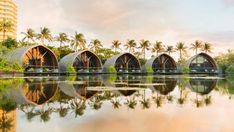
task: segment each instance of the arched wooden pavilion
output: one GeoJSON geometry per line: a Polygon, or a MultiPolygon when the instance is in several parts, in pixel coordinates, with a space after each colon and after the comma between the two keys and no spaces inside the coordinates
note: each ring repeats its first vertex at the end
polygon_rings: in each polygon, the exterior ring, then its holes
{"type": "Polygon", "coordinates": [[[187,65],[189,68],[192,74],[193,73],[217,73],[218,66],[217,65],[215,61],[212,57],[205,53],[202,53],[198,54],[192,57],[188,60],[187,65]]]}
{"type": "Polygon", "coordinates": [[[117,73],[139,73],[141,72],[141,68],[139,60],[132,54],[130,53],[121,53],[123,54],[119,54],[112,57],[107,60],[104,65],[103,68],[104,73],[109,73],[109,69],[110,67],[114,67],[116,69],[117,73]]]}
{"type": "Polygon", "coordinates": [[[163,54],[153,57],[147,61],[143,68],[142,72],[147,72],[147,68],[152,68],[155,74],[156,73],[175,73],[177,69],[177,66],[175,61],[172,57],[167,54],[163,54]]]}
{"type": "Polygon", "coordinates": [[[61,73],[66,73],[68,68],[74,67],[77,73],[101,73],[102,71],[102,63],[98,56],[96,55],[92,52],[87,50],[83,50],[83,51],[72,53],[65,56],[60,60],[59,65],[60,63],[60,68],[59,68],[61,73]]]}
{"type": "Polygon", "coordinates": [[[46,72],[48,73],[53,72],[58,72],[58,62],[56,57],[54,53],[48,48],[42,45],[32,45],[34,46],[30,46],[19,48],[13,51],[7,55],[7,61],[15,63],[21,65],[25,68],[25,72],[40,73],[46,72]]]}

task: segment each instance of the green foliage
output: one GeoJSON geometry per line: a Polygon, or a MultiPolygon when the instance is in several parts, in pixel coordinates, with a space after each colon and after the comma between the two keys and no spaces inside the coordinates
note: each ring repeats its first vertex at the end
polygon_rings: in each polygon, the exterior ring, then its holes
{"type": "MultiPolygon", "coordinates": [[[[229,52],[220,54],[216,57],[215,58],[215,59],[219,67],[223,69],[225,72],[226,70],[229,66],[234,65],[234,60],[233,62],[234,58],[234,51],[233,50],[229,50],[227,51],[229,52]]],[[[231,70],[230,68],[229,70],[231,70]]]]}
{"type": "Polygon", "coordinates": [[[20,65],[13,63],[8,63],[4,58],[0,58],[0,71],[9,72],[15,71],[16,72],[24,72],[24,68],[20,65]]]}
{"type": "Polygon", "coordinates": [[[226,67],[225,73],[234,73],[234,64],[230,65],[227,69],[226,67]]]}
{"type": "Polygon", "coordinates": [[[108,66],[107,72],[110,73],[117,73],[117,72],[114,66],[110,66],[109,68],[108,66]]]}
{"type": "Polygon", "coordinates": [[[145,65],[145,64],[147,61],[147,59],[141,58],[139,58],[139,61],[141,65],[145,65]]]}
{"type": "Polygon", "coordinates": [[[8,49],[17,48],[18,47],[18,43],[15,39],[9,38],[8,38],[0,43],[2,44],[0,45],[7,47],[8,49]]]}
{"type": "Polygon", "coordinates": [[[67,46],[58,47],[57,49],[57,47],[49,46],[47,47],[50,48],[54,53],[58,59],[59,60],[65,56],[69,54],[74,52],[74,50],[73,50],[67,46]]]}
{"type": "Polygon", "coordinates": [[[116,52],[115,52],[111,49],[105,48],[101,48],[99,49],[94,53],[97,53],[97,56],[101,59],[102,63],[105,63],[106,60],[113,56],[120,53],[116,52]]]}
{"type": "Polygon", "coordinates": [[[147,67],[146,70],[147,73],[154,73],[153,69],[151,68],[153,67],[147,67]]]}
{"type": "Polygon", "coordinates": [[[190,69],[188,67],[184,67],[182,70],[182,73],[187,74],[185,73],[190,73],[190,69]]]}
{"type": "Polygon", "coordinates": [[[76,73],[76,71],[74,67],[68,67],[66,70],[67,73],[76,73]]]}

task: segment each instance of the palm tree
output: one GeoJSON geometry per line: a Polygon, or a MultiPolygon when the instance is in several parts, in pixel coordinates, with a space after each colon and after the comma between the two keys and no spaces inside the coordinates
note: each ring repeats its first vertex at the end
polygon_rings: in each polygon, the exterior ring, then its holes
{"type": "Polygon", "coordinates": [[[44,27],[40,29],[40,33],[38,34],[37,39],[41,41],[43,45],[46,43],[44,43],[46,39],[47,41],[51,42],[53,37],[52,38],[51,31],[46,27],[44,27]]]}
{"type": "Polygon", "coordinates": [[[174,53],[174,47],[172,46],[167,46],[165,52],[166,52],[170,55],[173,51],[174,53]]]}
{"type": "Polygon", "coordinates": [[[197,52],[199,48],[202,48],[202,41],[200,41],[196,40],[194,44],[193,42],[191,45],[191,48],[189,48],[195,50],[197,56],[197,52]]]}
{"type": "Polygon", "coordinates": [[[25,31],[27,32],[22,32],[22,33],[24,36],[25,37],[21,40],[24,41],[27,39],[28,44],[30,40],[33,42],[35,42],[35,39],[34,39],[36,36],[36,34],[34,30],[30,28],[25,31]]]}
{"type": "Polygon", "coordinates": [[[57,42],[58,41],[60,43],[60,47],[63,47],[61,46],[65,44],[65,43],[70,41],[67,34],[65,33],[59,33],[59,35],[55,38],[57,42]]]}
{"type": "Polygon", "coordinates": [[[91,50],[95,51],[96,53],[98,50],[99,49],[102,47],[103,47],[103,46],[100,40],[96,39],[95,39],[93,40],[92,40],[89,46],[90,46],[91,50]]]}
{"type": "Polygon", "coordinates": [[[202,52],[203,50],[205,53],[209,53],[207,52],[211,53],[212,47],[210,43],[206,42],[205,42],[202,48],[202,52]]]}
{"type": "Polygon", "coordinates": [[[127,50],[130,50],[128,51],[134,53],[135,49],[133,48],[135,48],[137,44],[136,44],[135,40],[127,40],[127,43],[123,46],[125,46],[127,50]]]}
{"type": "Polygon", "coordinates": [[[86,49],[86,41],[83,34],[82,33],[78,33],[76,32],[74,37],[72,37],[71,42],[71,46],[75,48],[76,52],[77,51],[79,47],[81,50],[86,49]]]}
{"type": "Polygon", "coordinates": [[[0,22],[0,30],[3,34],[3,42],[5,40],[6,34],[7,32],[11,32],[14,25],[13,26],[12,22],[5,19],[1,21],[0,22]]]}
{"type": "Polygon", "coordinates": [[[150,42],[147,40],[142,39],[140,42],[140,47],[139,48],[143,50],[141,52],[143,53],[144,57],[145,60],[145,54],[146,50],[149,50],[150,42]]]}
{"type": "Polygon", "coordinates": [[[114,48],[115,52],[117,52],[117,49],[120,49],[121,42],[120,44],[119,40],[114,40],[112,43],[111,49],[112,48],[114,48]]]}
{"type": "Polygon", "coordinates": [[[164,51],[164,46],[163,46],[161,41],[155,41],[157,42],[153,45],[152,52],[153,53],[157,52],[156,53],[156,56],[158,56],[158,54],[164,51]]]}
{"type": "Polygon", "coordinates": [[[187,47],[186,47],[184,42],[178,42],[176,45],[176,50],[179,51],[180,55],[180,60],[182,60],[182,53],[186,53],[186,51],[187,47]]]}

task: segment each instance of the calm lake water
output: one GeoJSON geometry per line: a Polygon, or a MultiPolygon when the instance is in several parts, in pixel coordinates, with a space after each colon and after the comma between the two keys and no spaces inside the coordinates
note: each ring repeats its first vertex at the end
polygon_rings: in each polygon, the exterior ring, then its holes
{"type": "Polygon", "coordinates": [[[234,123],[234,77],[201,76],[161,76],[157,75],[153,76],[145,76],[123,75],[119,76],[111,75],[87,76],[51,77],[0,78],[0,129],[5,132],[9,131],[30,132],[77,132],[141,132],[164,131],[171,131],[186,132],[191,131],[198,132],[203,131],[205,132],[210,131],[214,132],[219,131],[234,131],[233,121],[234,123]]]}

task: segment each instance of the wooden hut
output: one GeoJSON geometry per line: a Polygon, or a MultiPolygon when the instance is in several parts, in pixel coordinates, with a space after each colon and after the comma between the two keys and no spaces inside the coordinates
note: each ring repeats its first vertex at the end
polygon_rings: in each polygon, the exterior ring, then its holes
{"type": "Polygon", "coordinates": [[[105,63],[103,67],[103,72],[106,73],[110,73],[110,68],[114,67],[118,74],[119,73],[139,73],[141,72],[141,68],[139,60],[132,54],[130,53],[121,53],[123,54],[119,54],[112,57],[108,59],[105,63]]]}
{"type": "Polygon", "coordinates": [[[199,54],[198,54],[192,57],[188,60],[187,65],[189,68],[192,74],[193,73],[217,73],[218,67],[215,61],[212,57],[205,53],[201,53],[199,54]]]}
{"type": "Polygon", "coordinates": [[[143,66],[142,70],[143,72],[147,72],[148,68],[152,68],[154,73],[175,73],[177,69],[177,66],[175,60],[170,56],[166,54],[163,54],[153,57],[147,61],[145,65],[143,66]]]}
{"type": "Polygon", "coordinates": [[[96,55],[92,52],[87,50],[83,50],[83,51],[72,53],[65,56],[60,60],[59,64],[60,66],[59,71],[62,73],[67,73],[69,68],[74,68],[77,74],[78,73],[101,73],[102,71],[102,63],[98,56],[96,55]]]}
{"type": "Polygon", "coordinates": [[[8,62],[15,63],[21,65],[25,68],[25,72],[36,73],[53,73],[58,72],[58,62],[56,57],[54,53],[48,48],[42,45],[32,45],[34,46],[30,46],[19,48],[13,51],[6,56],[8,62]]]}

